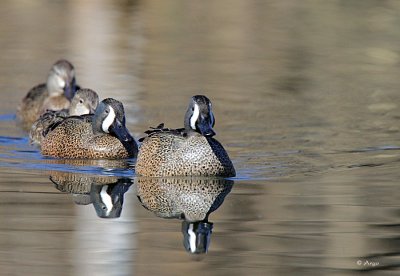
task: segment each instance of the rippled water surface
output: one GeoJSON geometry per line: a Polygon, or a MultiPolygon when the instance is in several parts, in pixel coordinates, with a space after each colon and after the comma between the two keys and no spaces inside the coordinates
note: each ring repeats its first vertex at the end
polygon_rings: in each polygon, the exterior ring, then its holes
{"type": "Polygon", "coordinates": [[[366,271],[379,275],[396,274],[400,265],[400,194],[398,190],[400,175],[400,92],[400,50],[400,3],[396,1],[136,1],[0,1],[0,8],[0,234],[0,275],[350,275],[366,271]],[[148,127],[164,122],[167,127],[182,127],[185,110],[192,94],[205,94],[212,100],[216,122],[217,139],[225,146],[236,168],[237,176],[231,179],[194,178],[150,179],[136,177],[134,170],[135,160],[56,160],[42,157],[38,149],[29,145],[27,134],[15,124],[15,107],[31,87],[45,80],[50,67],[58,58],[68,58],[75,66],[79,85],[97,90],[101,98],[113,97],[123,101],[126,110],[128,127],[136,138],[140,138],[148,127]]]}

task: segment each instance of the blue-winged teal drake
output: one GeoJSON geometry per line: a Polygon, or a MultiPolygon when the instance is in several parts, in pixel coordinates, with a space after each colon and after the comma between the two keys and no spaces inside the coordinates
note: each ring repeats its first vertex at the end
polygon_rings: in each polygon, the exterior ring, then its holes
{"type": "Polygon", "coordinates": [[[143,176],[159,177],[162,176],[213,176],[232,177],[236,175],[233,165],[228,155],[223,147],[217,140],[212,137],[215,135],[213,128],[215,121],[210,100],[206,96],[198,95],[192,97],[187,111],[185,116],[184,123],[185,128],[181,129],[170,129],[164,128],[162,124],[156,128],[146,131],[147,136],[139,141],[143,141],[140,148],[136,165],[136,173],[143,176]]]}
{"type": "Polygon", "coordinates": [[[62,158],[74,158],[107,159],[130,158],[137,156],[138,147],[136,142],[127,129],[125,123],[125,118],[124,109],[122,103],[112,98],[106,98],[98,106],[94,115],[85,115],[68,117],[59,124],[52,127],[53,129],[46,135],[41,144],[41,151],[43,155],[48,156],[62,158]]]}
{"type": "Polygon", "coordinates": [[[17,118],[19,122],[24,129],[29,130],[32,125],[39,117],[42,114],[47,110],[57,110],[68,109],[70,105],[70,101],[73,97],[77,88],[75,78],[75,71],[73,65],[66,60],[58,60],[52,67],[49,73],[46,83],[40,84],[32,88],[23,99],[17,110],[17,118]]]}
{"type": "Polygon", "coordinates": [[[97,93],[90,89],[79,89],[76,93],[72,100],[70,105],[69,110],[65,109],[57,111],[49,110],[42,114],[39,119],[34,122],[31,128],[29,136],[30,136],[30,143],[33,144],[40,145],[45,135],[51,130],[51,126],[56,125],[63,121],[66,118],[70,116],[78,116],[88,114],[94,114],[99,102],[99,98],[97,93]]]}

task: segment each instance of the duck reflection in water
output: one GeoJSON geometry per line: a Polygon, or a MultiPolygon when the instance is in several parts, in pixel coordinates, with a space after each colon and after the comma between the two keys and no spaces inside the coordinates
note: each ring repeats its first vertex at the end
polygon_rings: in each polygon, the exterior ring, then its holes
{"type": "Polygon", "coordinates": [[[213,223],[208,221],[209,215],[221,206],[225,198],[232,188],[234,181],[221,178],[188,177],[180,178],[154,178],[136,177],[135,181],[138,199],[146,209],[151,211],[161,218],[174,218],[183,220],[182,224],[183,242],[185,248],[189,253],[198,254],[207,253],[210,243],[210,239],[213,227],[213,223]]]}
{"type": "Polygon", "coordinates": [[[123,178],[103,176],[97,176],[81,174],[61,172],[55,172],[50,176],[50,180],[54,183],[56,188],[61,191],[71,193],[73,197],[74,202],[79,205],[84,205],[93,204],[93,205],[99,218],[117,218],[121,216],[122,206],[123,208],[124,195],[129,189],[132,184],[132,180],[129,178],[123,178]]]}

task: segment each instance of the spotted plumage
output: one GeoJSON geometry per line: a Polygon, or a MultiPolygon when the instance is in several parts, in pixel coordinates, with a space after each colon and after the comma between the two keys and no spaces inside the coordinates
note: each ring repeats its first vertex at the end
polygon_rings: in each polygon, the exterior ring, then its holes
{"type": "Polygon", "coordinates": [[[212,109],[211,103],[206,96],[197,95],[192,98],[185,116],[185,129],[170,129],[164,128],[163,124],[146,132],[147,136],[142,141],[136,165],[136,173],[143,176],[159,177],[162,176],[214,176],[231,177],[236,175],[233,165],[223,146],[215,139],[211,137],[215,135],[213,128],[215,121],[212,109]]]}
{"type": "Polygon", "coordinates": [[[98,216],[104,218],[115,218],[120,216],[123,207],[124,195],[132,184],[132,180],[129,178],[108,177],[96,175],[97,176],[62,172],[53,172],[50,179],[58,190],[62,192],[67,192],[73,194],[73,199],[76,204],[83,205],[93,204],[94,207],[98,216]]]}
{"type": "Polygon", "coordinates": [[[136,142],[130,134],[125,125],[125,117],[123,105],[115,99],[107,98],[99,104],[94,115],[73,116],[65,119],[47,134],[43,140],[41,146],[42,155],[61,158],[79,158],[102,159],[108,159],[129,158],[136,157],[138,149],[136,142]]]}
{"type": "Polygon", "coordinates": [[[234,181],[221,178],[203,178],[199,177],[179,178],[159,178],[137,177],[135,183],[137,190],[137,195],[143,206],[147,209],[155,213],[157,216],[165,218],[174,218],[183,219],[190,222],[201,221],[207,218],[209,214],[218,208],[222,203],[232,187],[234,181]]]}
{"type": "Polygon", "coordinates": [[[68,109],[70,105],[70,101],[74,95],[77,88],[75,78],[75,73],[73,65],[66,60],[58,60],[52,67],[49,73],[46,83],[40,84],[32,88],[23,99],[17,109],[17,119],[19,123],[24,129],[29,130],[34,122],[47,110],[57,110],[68,109]]]}
{"type": "Polygon", "coordinates": [[[78,116],[88,114],[94,114],[96,108],[97,108],[99,100],[98,94],[94,91],[90,89],[79,89],[76,93],[71,102],[69,110],[65,110],[65,109],[57,111],[49,110],[40,116],[40,118],[34,122],[30,130],[29,137],[30,135],[30,143],[33,144],[40,145],[43,139],[54,126],[59,124],[69,116],[78,116]]]}
{"type": "Polygon", "coordinates": [[[182,225],[183,243],[186,250],[193,254],[199,254],[206,253],[209,247],[213,223],[208,221],[209,215],[221,205],[233,186],[233,181],[221,178],[199,177],[183,177],[165,178],[159,177],[155,178],[145,177],[135,177],[138,198],[144,207],[152,212],[159,217],[166,218],[173,218],[182,219],[182,225]]]}

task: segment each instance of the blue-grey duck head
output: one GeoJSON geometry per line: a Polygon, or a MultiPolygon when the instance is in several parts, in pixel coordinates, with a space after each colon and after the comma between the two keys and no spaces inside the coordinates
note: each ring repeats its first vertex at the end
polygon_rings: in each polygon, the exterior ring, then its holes
{"type": "Polygon", "coordinates": [[[112,183],[104,185],[92,184],[90,193],[90,197],[95,209],[98,216],[102,218],[116,218],[120,217],[122,211],[124,199],[124,195],[132,184],[131,180],[127,178],[120,178],[116,183],[112,183]]]}
{"type": "Polygon", "coordinates": [[[212,233],[213,223],[206,221],[202,221],[194,222],[182,221],[182,231],[184,238],[183,242],[185,248],[187,252],[194,254],[202,254],[207,253],[210,242],[211,235],[212,233]]]}
{"type": "Polygon", "coordinates": [[[76,88],[75,71],[73,65],[68,61],[63,59],[56,62],[52,67],[49,73],[47,81],[47,87],[50,95],[60,95],[64,94],[67,99],[71,100],[75,94],[76,88]]]}
{"type": "Polygon", "coordinates": [[[106,98],[99,104],[95,112],[93,123],[93,129],[95,133],[108,133],[113,136],[119,139],[123,143],[128,143],[134,141],[133,137],[130,134],[126,126],[126,122],[123,104],[120,102],[112,98],[106,98]]]}
{"type": "Polygon", "coordinates": [[[191,98],[188,109],[185,115],[185,120],[184,124],[187,131],[195,131],[207,137],[211,137],[216,134],[212,127],[215,125],[215,119],[212,110],[212,105],[210,100],[206,96],[202,95],[196,95],[191,98]]]}
{"type": "Polygon", "coordinates": [[[94,114],[97,107],[99,103],[99,99],[98,94],[94,91],[90,89],[79,89],[76,93],[71,102],[71,105],[69,111],[69,115],[72,116],[78,116],[86,114],[94,114]]]}

